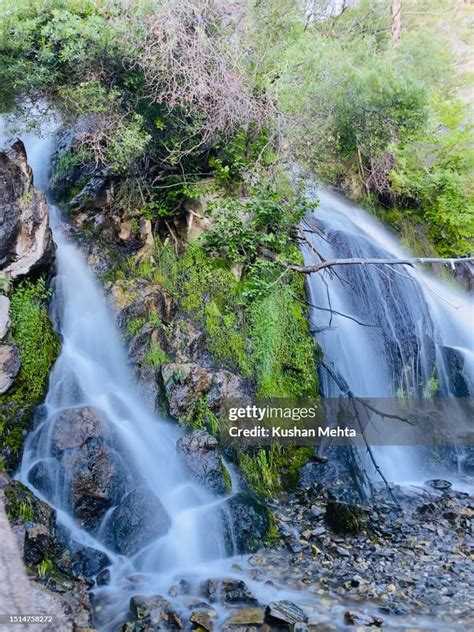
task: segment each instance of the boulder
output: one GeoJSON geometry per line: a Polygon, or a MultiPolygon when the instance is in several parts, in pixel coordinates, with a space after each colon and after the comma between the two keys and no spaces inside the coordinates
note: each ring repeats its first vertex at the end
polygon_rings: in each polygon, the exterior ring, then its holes
{"type": "Polygon", "coordinates": [[[57,483],[61,488],[64,479],[62,466],[53,458],[38,461],[28,472],[28,482],[32,485],[47,499],[51,499],[57,483]]]}
{"type": "Polygon", "coordinates": [[[52,438],[52,446],[55,453],[59,454],[65,450],[69,449],[82,447],[89,438],[104,438],[109,435],[106,422],[102,414],[96,409],[90,406],[79,407],[66,409],[58,413],[54,422],[52,438]]]}
{"type": "Polygon", "coordinates": [[[190,614],[189,621],[195,626],[197,626],[197,629],[205,630],[207,632],[212,632],[214,629],[214,624],[213,620],[216,616],[215,611],[211,610],[195,610],[190,614]]]}
{"type": "Polygon", "coordinates": [[[49,221],[49,213],[45,195],[34,188],[32,172],[27,162],[25,147],[21,141],[17,141],[8,151],[0,151],[0,270],[3,276],[13,279],[27,274],[32,270],[48,265],[51,261],[53,253],[53,245],[49,221]]]}
{"type": "Polygon", "coordinates": [[[9,329],[10,325],[10,317],[9,312],[10,306],[10,302],[7,296],[0,295],[0,340],[4,339],[9,329]]]}
{"type": "Polygon", "coordinates": [[[71,506],[75,518],[86,528],[93,531],[99,526],[106,512],[112,507],[120,502],[127,490],[128,472],[120,455],[100,438],[91,437],[78,449],[65,451],[61,463],[68,475],[68,488],[71,506]]]}
{"type": "Polygon", "coordinates": [[[225,623],[228,626],[261,626],[264,622],[264,612],[262,608],[254,607],[248,607],[244,608],[240,608],[228,617],[225,623]]]}
{"type": "Polygon", "coordinates": [[[15,345],[0,345],[0,394],[5,393],[11,386],[14,380],[18,374],[21,367],[21,362],[19,350],[15,345]]]}
{"type": "Polygon", "coordinates": [[[195,403],[202,397],[207,394],[211,387],[213,378],[211,373],[202,367],[195,363],[169,363],[162,366],[161,371],[169,405],[170,414],[174,417],[180,418],[190,412],[195,403]]]}
{"type": "MultiPolygon", "coordinates": [[[[75,576],[83,576],[88,578],[92,578],[102,571],[103,573],[106,566],[110,565],[110,560],[106,553],[94,548],[86,546],[83,547],[77,546],[77,550],[72,554],[71,561],[71,565],[72,571],[75,576]]],[[[70,548],[76,548],[75,543],[70,543],[70,548]]]]}
{"type": "Polygon", "coordinates": [[[129,556],[133,555],[156,539],[166,534],[170,525],[170,520],[160,500],[150,491],[145,487],[139,487],[126,495],[112,514],[108,522],[106,539],[108,544],[118,552],[129,556]]]}
{"type": "Polygon", "coordinates": [[[196,430],[181,437],[176,444],[178,453],[181,457],[190,471],[197,480],[212,492],[218,494],[225,494],[228,490],[228,486],[226,480],[224,467],[221,456],[217,439],[204,430],[196,430]]]}
{"type": "Polygon", "coordinates": [[[267,506],[254,493],[240,492],[227,499],[221,510],[223,522],[225,527],[225,535],[229,554],[236,553],[241,554],[258,551],[269,532],[272,525],[272,516],[267,506]]]}
{"type": "Polygon", "coordinates": [[[243,603],[250,604],[256,604],[257,600],[251,592],[245,582],[239,579],[231,578],[211,578],[201,583],[201,594],[212,603],[217,602],[225,604],[239,604],[243,603]]]}

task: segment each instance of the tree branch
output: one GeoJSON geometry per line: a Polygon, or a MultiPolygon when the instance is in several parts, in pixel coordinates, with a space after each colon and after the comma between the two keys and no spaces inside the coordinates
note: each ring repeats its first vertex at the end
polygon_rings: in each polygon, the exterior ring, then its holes
{"type": "Polygon", "coordinates": [[[416,264],[439,263],[451,265],[452,269],[456,264],[463,263],[474,263],[474,257],[458,258],[440,258],[430,257],[428,258],[384,259],[378,258],[356,258],[328,260],[311,266],[306,266],[290,265],[289,269],[302,273],[307,274],[318,272],[323,269],[341,265],[351,265],[355,264],[366,265],[407,265],[412,267],[416,264]]]}

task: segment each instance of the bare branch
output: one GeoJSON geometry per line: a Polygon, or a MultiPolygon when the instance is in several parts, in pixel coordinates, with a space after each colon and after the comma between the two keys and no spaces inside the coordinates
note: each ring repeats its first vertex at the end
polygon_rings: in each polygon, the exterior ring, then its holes
{"type": "Polygon", "coordinates": [[[463,263],[470,263],[474,262],[474,257],[456,258],[444,258],[428,257],[426,258],[419,257],[415,258],[398,259],[394,258],[385,259],[381,258],[359,258],[337,259],[325,261],[311,266],[307,266],[289,265],[290,269],[301,273],[308,274],[318,272],[326,268],[342,265],[407,265],[412,267],[417,264],[440,263],[450,265],[453,269],[456,264],[463,263]]]}

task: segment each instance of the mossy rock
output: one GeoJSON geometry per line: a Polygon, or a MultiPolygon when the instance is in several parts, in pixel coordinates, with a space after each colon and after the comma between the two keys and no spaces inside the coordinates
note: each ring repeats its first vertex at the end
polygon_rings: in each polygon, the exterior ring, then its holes
{"type": "Polygon", "coordinates": [[[331,501],[327,503],[325,519],[329,526],[335,531],[345,533],[357,533],[367,529],[367,519],[366,512],[358,506],[343,502],[337,501],[331,501]]]}

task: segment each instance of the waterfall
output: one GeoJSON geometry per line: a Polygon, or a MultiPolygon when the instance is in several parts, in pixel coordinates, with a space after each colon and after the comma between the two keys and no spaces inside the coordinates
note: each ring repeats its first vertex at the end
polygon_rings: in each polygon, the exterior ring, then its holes
{"type": "MultiPolygon", "coordinates": [[[[130,594],[166,594],[174,579],[227,556],[230,552],[222,521],[223,501],[192,480],[177,454],[176,441],[182,435],[179,426],[160,418],[145,406],[134,383],[110,312],[104,301],[101,290],[89,271],[78,248],[65,238],[58,209],[50,202],[51,222],[56,249],[57,273],[53,283],[52,314],[55,327],[62,337],[61,351],[51,373],[48,393],[39,415],[39,422],[27,438],[18,478],[56,509],[59,523],[70,535],[70,542],[107,554],[112,563],[110,568],[111,578],[108,586],[98,589],[109,603],[102,611],[105,629],[113,629],[126,613],[130,594]],[[69,466],[74,463],[74,449],[69,452],[61,472],[58,466],[58,452],[67,440],[61,426],[57,429],[58,418],[68,420],[68,411],[85,410],[83,420],[92,427],[91,460],[107,456],[113,465],[107,485],[117,485],[118,496],[137,489],[145,496],[146,512],[159,508],[158,518],[153,518],[151,528],[160,522],[165,532],[141,545],[134,546],[130,555],[118,554],[110,545],[111,533],[119,519],[114,513],[116,507],[99,508],[100,522],[89,530],[72,517],[69,466]],[[136,580],[133,586],[127,579],[133,574],[136,580]]],[[[24,140],[37,187],[47,190],[47,171],[53,146],[50,136],[41,139],[29,134],[24,140]]],[[[73,423],[65,426],[74,436],[68,447],[80,445],[76,435],[81,433],[81,423],[73,417],[73,423]]],[[[145,530],[147,526],[141,523],[134,526],[137,532],[145,530]]],[[[80,467],[75,475],[83,475],[80,467]]]]}
{"type": "MultiPolygon", "coordinates": [[[[325,397],[338,397],[342,393],[330,373],[334,370],[355,396],[376,398],[405,397],[466,397],[474,394],[473,305],[468,296],[425,272],[405,266],[352,265],[333,268],[331,272],[310,274],[308,284],[309,302],[314,305],[310,312],[311,323],[323,352],[326,366],[332,368],[329,372],[323,367],[320,372],[321,391],[325,397]]],[[[319,201],[317,208],[306,218],[303,228],[311,245],[304,245],[304,258],[307,265],[318,261],[313,248],[326,260],[341,258],[406,258],[407,253],[392,233],[370,214],[339,196],[326,190],[317,189],[311,192],[319,201]]],[[[394,447],[377,448],[377,457],[387,477],[395,482],[422,481],[424,473],[415,447],[394,447]]]]}

